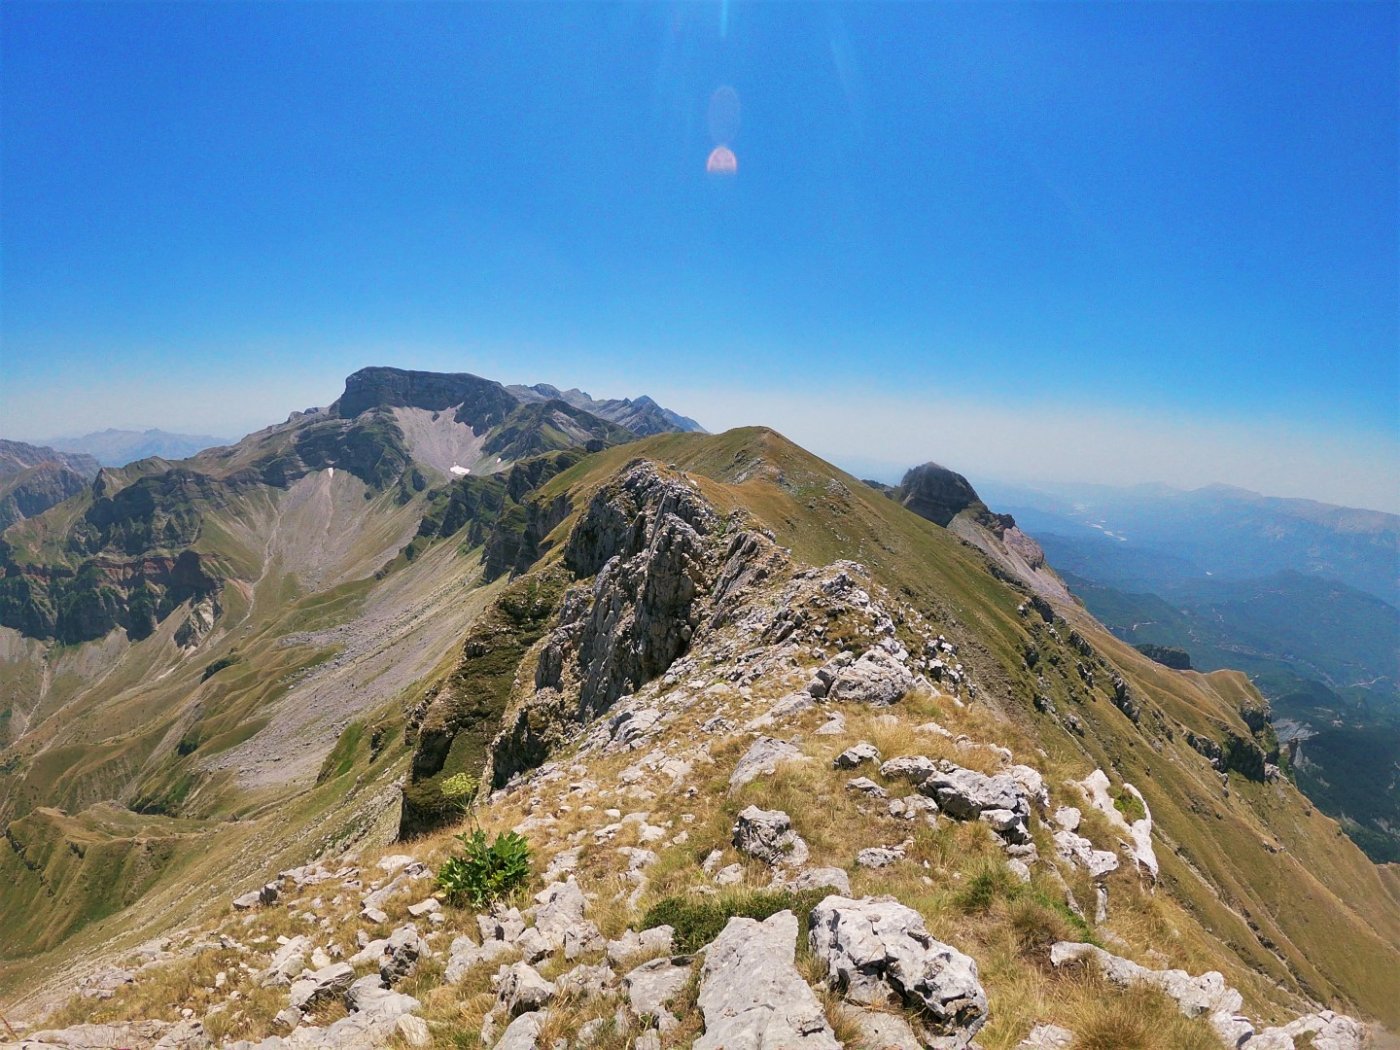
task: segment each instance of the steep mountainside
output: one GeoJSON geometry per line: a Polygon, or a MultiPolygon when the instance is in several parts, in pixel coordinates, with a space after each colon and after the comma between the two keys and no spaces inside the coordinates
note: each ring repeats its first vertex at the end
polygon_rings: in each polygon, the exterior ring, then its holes
{"type": "Polygon", "coordinates": [[[96,474],[100,466],[94,458],[88,455],[62,452],[50,447],[33,445],[22,442],[0,439],[0,479],[11,477],[28,469],[46,463],[56,463],[82,476],[90,478],[96,474]]]}
{"type": "Polygon", "coordinates": [[[942,528],[764,429],[659,435],[621,445],[607,423],[562,402],[511,403],[483,379],[366,370],[337,403],[180,466],[108,479],[99,498],[74,500],[20,527],[11,562],[23,577],[100,540],[111,561],[129,548],[174,540],[217,582],[134,631],[118,628],[64,646],[13,628],[0,633],[0,669],[13,723],[0,765],[8,854],[0,855],[3,995],[29,1017],[81,979],[86,989],[54,1020],[155,1023],[103,1031],[123,1045],[234,1043],[280,1033],[273,1046],[475,1045],[526,1046],[778,1047],[1017,1047],[1037,1023],[1073,1029],[1082,1046],[1293,1048],[1298,1032],[1344,1036],[1351,1022],[1315,1012],[1329,1004],[1399,1022],[1400,892],[1282,777],[1262,701],[1242,674],[1175,672],[1145,658],[1055,591],[1053,573],[1006,540],[1014,525],[961,510],[942,528]],[[441,868],[470,783],[480,783],[471,819],[491,833],[515,827],[533,850],[528,891],[494,910],[433,901],[419,862],[441,868]],[[141,516],[90,510],[141,485],[141,516]],[[424,458],[471,469],[452,482],[424,458]]]}
{"type": "Polygon", "coordinates": [[[46,461],[0,479],[0,533],[16,522],[37,515],[79,493],[87,487],[88,478],[56,461],[46,461]]]}
{"type": "Polygon", "coordinates": [[[177,434],[153,428],[144,431],[109,429],[80,436],[54,439],[51,443],[55,448],[92,457],[102,466],[123,466],[136,461],[155,457],[171,460],[189,458],[208,448],[225,444],[225,439],[204,435],[177,434]]]}

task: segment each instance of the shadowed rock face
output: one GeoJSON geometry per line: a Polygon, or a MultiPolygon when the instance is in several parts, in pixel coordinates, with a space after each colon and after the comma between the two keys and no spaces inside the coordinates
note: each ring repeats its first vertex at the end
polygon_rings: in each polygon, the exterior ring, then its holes
{"type": "Polygon", "coordinates": [[[565,565],[579,577],[596,575],[589,603],[582,592],[567,604],[535,677],[538,688],[559,685],[566,661],[573,654],[581,676],[580,707],[591,714],[606,709],[618,697],[663,672],[688,644],[697,621],[691,609],[714,572],[716,553],[705,540],[719,522],[713,510],[685,483],[664,476],[650,463],[638,462],[616,484],[598,492],[571,536],[565,551],[565,565]]]}
{"type": "Polygon", "coordinates": [[[930,462],[910,469],[904,476],[900,486],[890,494],[909,510],[945,528],[959,512],[975,505],[982,506],[977,493],[964,476],[934,463],[930,462]]]}
{"type": "Polygon", "coordinates": [[[0,481],[0,532],[19,520],[37,515],[84,490],[88,483],[82,475],[57,462],[45,462],[0,481]]]}
{"type": "Polygon", "coordinates": [[[332,408],[340,418],[351,419],[370,409],[380,407],[413,407],[439,411],[451,408],[457,409],[456,421],[469,424],[478,434],[501,422],[520,402],[500,384],[468,373],[435,373],[403,370],[384,367],[364,368],[346,378],[345,392],[332,408]]]}

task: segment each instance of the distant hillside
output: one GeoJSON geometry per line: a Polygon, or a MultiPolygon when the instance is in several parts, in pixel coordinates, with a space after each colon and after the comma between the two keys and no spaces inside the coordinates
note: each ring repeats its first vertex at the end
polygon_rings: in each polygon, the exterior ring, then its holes
{"type": "Polygon", "coordinates": [[[34,445],[23,442],[0,439],[0,479],[10,477],[43,463],[57,463],[87,478],[95,477],[101,465],[90,455],[66,453],[51,447],[34,445]]]}
{"type": "Polygon", "coordinates": [[[1252,579],[1283,571],[1336,580],[1400,607],[1400,516],[1377,511],[1336,506],[1308,500],[1277,498],[1219,485],[1186,492],[1161,486],[1048,486],[1037,488],[983,482],[978,488],[991,506],[1014,515],[1024,529],[1042,539],[1058,535],[1059,567],[1124,590],[1155,591],[1165,585],[1213,578],[1252,579]]]}
{"type": "Polygon", "coordinates": [[[635,399],[615,399],[597,400],[577,388],[564,391],[548,384],[536,384],[531,386],[516,385],[507,387],[510,392],[527,401],[561,400],[572,406],[624,427],[641,437],[668,432],[706,432],[698,422],[661,406],[645,394],[635,399]]]}
{"type": "Polygon", "coordinates": [[[40,514],[83,490],[100,469],[98,464],[91,456],[61,452],[49,447],[31,445],[21,442],[0,440],[0,533],[17,522],[40,514]]]}
{"type": "Polygon", "coordinates": [[[103,466],[122,466],[143,459],[155,457],[170,460],[186,459],[206,449],[228,443],[224,438],[202,435],[177,434],[155,429],[141,431],[108,429],[78,437],[57,438],[53,440],[54,448],[70,452],[87,454],[103,466]]]}

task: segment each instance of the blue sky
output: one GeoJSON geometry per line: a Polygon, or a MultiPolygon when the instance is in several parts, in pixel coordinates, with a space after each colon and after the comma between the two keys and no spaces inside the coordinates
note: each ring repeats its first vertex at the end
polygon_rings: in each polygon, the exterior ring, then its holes
{"type": "Polygon", "coordinates": [[[0,435],[34,439],[117,424],[235,434],[336,396],[343,375],[368,363],[474,371],[497,379],[579,385],[599,395],[651,394],[713,427],[767,421],[835,460],[876,470],[934,457],[975,474],[1100,481],[1216,482],[1400,509],[1400,302],[1397,236],[1400,17],[1394,4],[559,4],[3,4],[2,343],[0,435]],[[738,121],[712,130],[709,103],[722,86],[738,95],[738,121]],[[718,129],[739,160],[732,178],[705,174],[718,129]]]}

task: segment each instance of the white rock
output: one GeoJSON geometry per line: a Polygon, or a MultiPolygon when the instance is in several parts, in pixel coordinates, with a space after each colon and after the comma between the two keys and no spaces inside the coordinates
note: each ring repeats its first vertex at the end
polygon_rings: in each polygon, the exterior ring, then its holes
{"type": "Polygon", "coordinates": [[[693,1044],[693,1050],[840,1050],[840,1045],[828,1024],[819,1001],[794,967],[798,921],[790,911],[781,912],[763,922],[735,916],[706,951],[698,1002],[705,1024],[705,1034],[693,1044]]]}

